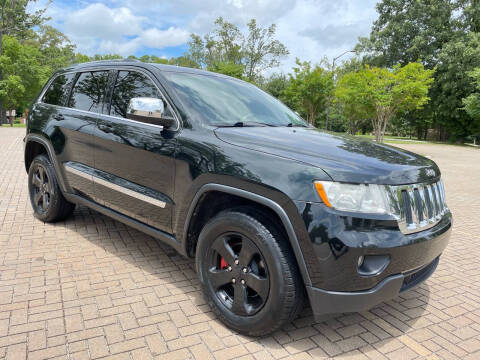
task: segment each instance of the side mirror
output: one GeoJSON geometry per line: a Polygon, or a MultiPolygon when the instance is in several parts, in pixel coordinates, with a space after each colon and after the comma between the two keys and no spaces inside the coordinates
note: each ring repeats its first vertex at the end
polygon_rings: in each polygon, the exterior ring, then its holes
{"type": "Polygon", "coordinates": [[[165,105],[162,99],[145,97],[139,97],[130,99],[127,109],[127,118],[135,121],[158,125],[162,126],[166,129],[173,126],[176,120],[172,117],[164,117],[165,105]]]}

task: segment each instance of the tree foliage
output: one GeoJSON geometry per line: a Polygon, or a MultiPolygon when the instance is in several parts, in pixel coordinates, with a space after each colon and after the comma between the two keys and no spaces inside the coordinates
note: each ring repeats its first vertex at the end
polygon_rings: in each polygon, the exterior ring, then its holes
{"type": "Polygon", "coordinates": [[[480,68],[478,68],[468,74],[474,81],[474,84],[476,88],[476,92],[472,93],[467,97],[463,99],[463,108],[466,112],[472,119],[472,123],[470,127],[471,134],[476,135],[480,135],[480,68]]]}
{"type": "Polygon", "coordinates": [[[288,51],[284,45],[279,41],[275,39],[276,26],[273,24],[268,27],[264,28],[258,26],[256,20],[252,19],[247,25],[248,32],[245,36],[237,26],[224,20],[221,16],[215,22],[215,29],[203,37],[192,33],[188,46],[188,50],[185,56],[200,68],[221,72],[225,74],[231,74],[236,77],[243,78],[249,81],[254,81],[259,79],[263,71],[273,68],[278,66],[281,58],[288,55],[288,51]]]}
{"type": "Polygon", "coordinates": [[[8,109],[19,108],[24,110],[40,91],[43,85],[48,79],[51,73],[50,67],[41,63],[42,55],[39,49],[34,46],[20,43],[17,39],[9,36],[4,36],[3,41],[3,50],[0,59],[0,70],[2,74],[2,78],[0,81],[0,98],[8,109]]]}
{"type": "Polygon", "coordinates": [[[434,70],[425,70],[422,64],[415,62],[404,66],[396,65],[393,69],[365,66],[362,70],[345,74],[339,81],[336,90],[337,99],[341,103],[349,125],[349,132],[354,134],[362,122],[370,118],[377,142],[383,142],[384,135],[388,124],[394,116],[413,110],[421,108],[429,100],[428,91],[433,79],[434,70]]]}
{"type": "Polygon", "coordinates": [[[324,113],[327,102],[330,98],[333,92],[334,87],[333,78],[333,74],[318,65],[312,66],[310,62],[302,62],[298,59],[296,59],[297,66],[293,68],[293,74],[289,74],[289,84],[284,92],[284,96],[288,98],[300,114],[305,117],[309,124],[316,125],[320,116],[324,113]]]}
{"type": "Polygon", "coordinates": [[[408,63],[420,60],[427,69],[437,69],[434,82],[429,94],[432,100],[423,110],[407,112],[408,117],[400,121],[409,123],[411,128],[415,128],[418,135],[424,136],[428,128],[436,127],[439,140],[452,139],[450,140],[462,139],[471,133],[472,118],[462,108],[462,99],[469,95],[473,89],[468,73],[480,65],[480,54],[478,50],[478,36],[480,29],[480,0],[427,0],[423,1],[401,0],[383,0],[377,4],[378,19],[374,23],[369,37],[360,39],[356,49],[364,55],[363,61],[372,65],[392,67],[396,64],[404,65],[408,63]]]}
{"type": "Polygon", "coordinates": [[[335,95],[336,103],[340,106],[341,112],[344,116],[347,124],[347,132],[352,135],[355,135],[361,126],[366,122],[370,121],[374,116],[374,112],[375,110],[371,102],[367,87],[366,71],[362,69],[363,70],[354,71],[346,73],[339,79],[335,91],[335,95]]]}

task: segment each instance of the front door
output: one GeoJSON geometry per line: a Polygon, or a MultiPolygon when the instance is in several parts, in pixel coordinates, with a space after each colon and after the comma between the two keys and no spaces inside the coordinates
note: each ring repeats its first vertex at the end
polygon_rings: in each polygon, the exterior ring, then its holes
{"type": "Polygon", "coordinates": [[[130,99],[137,97],[146,97],[163,99],[161,93],[150,76],[139,70],[122,70],[116,73],[113,85],[109,115],[98,120],[95,132],[95,150],[94,154],[96,173],[94,178],[96,198],[103,200],[106,206],[167,233],[171,233],[171,219],[173,202],[174,182],[174,163],[175,139],[169,132],[163,131],[160,126],[127,119],[127,107],[130,99]]]}

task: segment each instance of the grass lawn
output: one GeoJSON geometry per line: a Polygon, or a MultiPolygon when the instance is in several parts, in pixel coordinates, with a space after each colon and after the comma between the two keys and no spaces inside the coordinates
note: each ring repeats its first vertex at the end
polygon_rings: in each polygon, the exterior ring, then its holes
{"type": "MultiPolygon", "coordinates": [[[[17,127],[24,128],[27,126],[24,124],[13,124],[13,127],[17,127]]],[[[1,124],[2,127],[11,127],[10,124],[1,124]]]]}

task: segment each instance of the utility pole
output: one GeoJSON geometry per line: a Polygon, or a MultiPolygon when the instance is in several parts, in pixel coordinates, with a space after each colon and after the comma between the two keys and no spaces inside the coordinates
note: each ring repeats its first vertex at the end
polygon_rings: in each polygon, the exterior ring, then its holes
{"type": "MultiPolygon", "coordinates": [[[[335,86],[335,64],[336,60],[337,60],[343,56],[348,53],[354,53],[357,51],[353,50],[350,50],[346,51],[336,57],[333,58],[332,65],[332,71],[334,84],[335,86]]],[[[331,102],[331,98],[330,96],[328,103],[326,111],[326,129],[328,132],[328,126],[330,107],[331,102]]]]}

